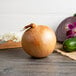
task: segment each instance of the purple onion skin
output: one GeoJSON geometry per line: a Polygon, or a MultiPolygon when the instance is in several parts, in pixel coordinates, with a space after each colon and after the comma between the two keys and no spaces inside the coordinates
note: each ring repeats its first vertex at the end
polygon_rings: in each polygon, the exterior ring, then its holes
{"type": "MultiPolygon", "coordinates": [[[[59,25],[56,30],[56,34],[57,40],[58,42],[62,43],[68,38],[73,36],[69,35],[69,37],[65,34],[67,34],[67,31],[65,27],[69,24],[72,24],[76,22],[76,16],[72,16],[70,17],[69,17],[63,20],[59,25]]],[[[70,28],[72,28],[71,25],[70,28]]],[[[71,33],[71,32],[70,31],[70,33],[71,33]]]]}

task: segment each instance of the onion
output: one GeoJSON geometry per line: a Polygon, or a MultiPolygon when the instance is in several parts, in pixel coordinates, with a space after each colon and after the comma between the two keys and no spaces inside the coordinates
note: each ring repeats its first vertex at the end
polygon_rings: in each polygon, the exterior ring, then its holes
{"type": "Polygon", "coordinates": [[[46,57],[51,54],[54,50],[56,43],[56,37],[54,31],[50,28],[46,26],[40,25],[39,26],[33,23],[31,23],[31,24],[24,27],[24,29],[27,29],[24,33],[22,37],[21,44],[22,42],[22,47],[26,53],[33,57],[38,58],[46,57]]]}
{"type": "Polygon", "coordinates": [[[76,37],[76,14],[74,14],[74,16],[69,17],[65,19],[61,22],[56,30],[56,33],[57,41],[63,43],[65,40],[69,38],[76,37]]]}

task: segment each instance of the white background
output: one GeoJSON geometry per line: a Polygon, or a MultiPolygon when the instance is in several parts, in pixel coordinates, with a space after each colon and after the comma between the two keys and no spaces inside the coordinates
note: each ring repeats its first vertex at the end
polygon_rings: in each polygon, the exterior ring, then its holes
{"type": "Polygon", "coordinates": [[[19,30],[21,30],[24,26],[28,24],[33,23],[44,25],[46,25],[50,27],[55,30],[56,30],[56,29],[62,20],[66,18],[67,17],[72,16],[75,12],[76,14],[76,0],[0,0],[0,35],[1,33],[12,32],[17,32],[15,31],[19,32],[19,30]]]}

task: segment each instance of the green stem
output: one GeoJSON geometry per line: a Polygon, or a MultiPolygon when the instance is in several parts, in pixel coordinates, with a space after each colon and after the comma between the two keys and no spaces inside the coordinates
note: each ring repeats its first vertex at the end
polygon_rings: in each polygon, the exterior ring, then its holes
{"type": "Polygon", "coordinates": [[[76,13],[75,12],[74,17],[76,17],[76,13]]]}

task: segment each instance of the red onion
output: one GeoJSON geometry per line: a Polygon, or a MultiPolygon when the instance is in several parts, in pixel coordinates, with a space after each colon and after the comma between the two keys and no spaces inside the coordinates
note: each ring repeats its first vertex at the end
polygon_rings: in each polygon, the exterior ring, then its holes
{"type": "Polygon", "coordinates": [[[56,31],[56,35],[57,39],[58,42],[62,42],[63,43],[67,38],[71,38],[76,36],[76,13],[75,15],[67,18],[62,21],[59,25],[56,31]]]}

